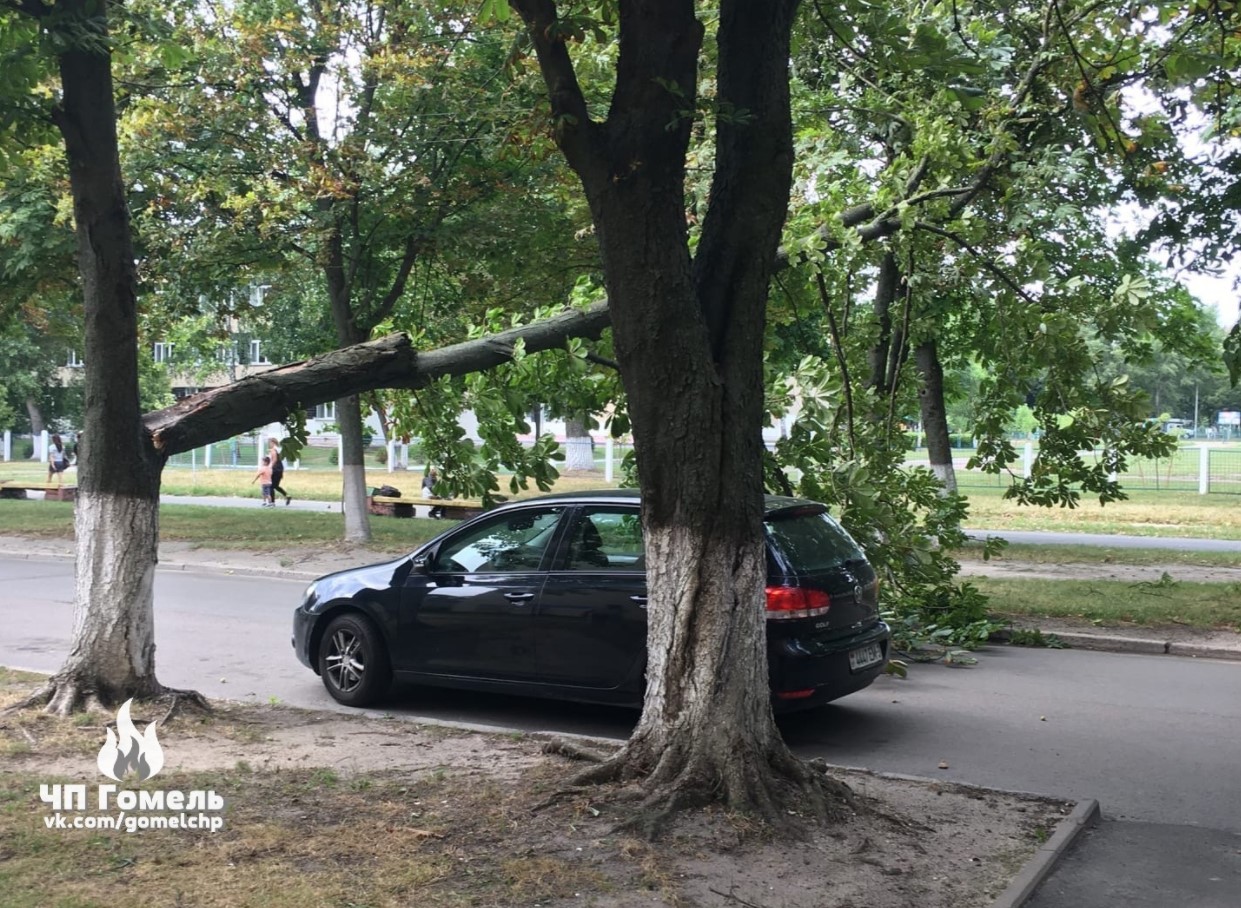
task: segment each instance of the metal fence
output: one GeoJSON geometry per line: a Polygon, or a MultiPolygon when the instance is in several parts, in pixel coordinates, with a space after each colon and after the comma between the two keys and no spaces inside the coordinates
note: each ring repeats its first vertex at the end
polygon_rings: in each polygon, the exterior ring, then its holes
{"type": "MultiPolygon", "coordinates": [[[[1123,489],[1132,490],[1241,494],[1241,443],[1220,442],[1182,446],[1169,458],[1132,460],[1118,477],[1123,489]]],[[[167,466],[174,469],[256,469],[264,452],[260,436],[251,433],[170,457],[167,466]]],[[[0,459],[9,462],[46,462],[45,454],[49,433],[21,435],[6,431],[0,438],[0,459]]],[[[419,446],[391,442],[370,447],[367,460],[394,470],[425,470],[419,446]]],[[[312,436],[298,463],[288,465],[291,469],[338,470],[340,457],[338,436],[312,436]]],[[[966,449],[955,451],[956,478],[960,489],[1003,489],[1012,482],[1008,472],[996,475],[965,467],[974,452],[966,449]]],[[[591,456],[596,466],[610,476],[619,474],[621,462],[632,446],[609,440],[592,444],[591,456]]],[[[1027,475],[1037,449],[1027,442],[1012,469],[1018,476],[1027,475]]],[[[909,465],[926,464],[925,448],[910,455],[909,465]]],[[[1086,452],[1085,457],[1098,457],[1096,452],[1086,452]]]]}

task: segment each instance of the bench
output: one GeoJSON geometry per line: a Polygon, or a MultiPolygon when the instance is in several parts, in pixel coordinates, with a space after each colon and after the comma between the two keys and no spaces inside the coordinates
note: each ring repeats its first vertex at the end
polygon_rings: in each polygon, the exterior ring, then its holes
{"type": "Polygon", "coordinates": [[[77,486],[9,480],[11,481],[0,481],[0,498],[9,499],[26,499],[28,491],[44,491],[44,500],[61,501],[75,501],[77,486]]]}
{"type": "Polygon", "coordinates": [[[414,508],[415,500],[386,496],[372,495],[367,497],[368,512],[373,515],[411,518],[415,515],[414,508]]]}
{"type": "Polygon", "coordinates": [[[495,505],[489,505],[480,500],[462,499],[424,499],[423,503],[428,505],[432,508],[438,509],[441,518],[462,520],[476,516],[495,505]]]}
{"type": "Polygon", "coordinates": [[[419,506],[438,509],[442,517],[453,519],[463,519],[480,514],[489,507],[480,500],[462,499],[445,499],[401,498],[388,496],[372,495],[367,498],[368,510],[371,515],[410,518],[415,516],[415,507],[419,506]]]}

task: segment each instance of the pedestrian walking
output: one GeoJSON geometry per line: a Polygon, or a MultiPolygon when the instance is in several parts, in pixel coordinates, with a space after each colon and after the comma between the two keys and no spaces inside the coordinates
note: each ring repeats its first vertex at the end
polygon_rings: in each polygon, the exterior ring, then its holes
{"type": "Polygon", "coordinates": [[[274,495],[272,487],[272,469],[270,456],[264,456],[262,460],[262,465],[251,482],[260,482],[263,500],[262,507],[274,507],[274,495]]]}
{"type": "Polygon", "coordinates": [[[291,503],[291,497],[282,486],[282,480],[284,473],[284,465],[279,444],[275,438],[269,438],[269,454],[272,470],[271,482],[273,491],[272,504],[276,503],[273,494],[277,492],[284,496],[286,507],[291,503]]]}
{"type": "Polygon", "coordinates": [[[70,465],[63,441],[57,433],[51,436],[48,454],[48,471],[47,484],[51,483],[53,476],[56,477],[58,486],[63,484],[63,473],[70,465]]]}

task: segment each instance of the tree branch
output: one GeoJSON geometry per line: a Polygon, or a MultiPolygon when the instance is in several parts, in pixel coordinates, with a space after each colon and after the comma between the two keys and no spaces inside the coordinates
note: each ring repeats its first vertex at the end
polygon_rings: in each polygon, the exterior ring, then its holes
{"type": "Polygon", "coordinates": [[[918,222],[913,226],[918,230],[923,230],[950,240],[969,253],[989,272],[1001,282],[1029,304],[1041,308],[1042,304],[1019,285],[1006,271],[986,257],[967,240],[963,237],[947,229],[923,222],[918,222]]]}
{"type": "Polygon", "coordinates": [[[39,19],[52,12],[53,6],[41,0],[3,0],[0,4],[0,8],[7,8],[34,18],[39,19]]]}
{"type": "Polygon", "coordinates": [[[510,360],[519,340],[528,354],[562,346],[571,337],[597,337],[611,322],[606,301],[581,310],[573,310],[543,321],[439,349],[420,352],[414,350],[407,335],[398,334],[336,350],[310,360],[288,364],[185,399],[165,409],[146,414],[143,421],[155,449],[167,457],[286,418],[291,411],[379,388],[419,388],[442,376],[467,374],[489,370],[510,360]]]}
{"type": "Polygon", "coordinates": [[[373,320],[376,324],[389,316],[404,293],[410,274],[418,256],[421,245],[417,237],[411,234],[406,240],[401,263],[391,286],[373,313],[373,320]]]}
{"type": "Polygon", "coordinates": [[[581,175],[595,170],[595,155],[590,144],[590,134],[593,124],[565,42],[559,33],[560,22],[555,0],[510,0],[511,5],[518,13],[526,25],[534,47],[547,90],[554,120],[555,138],[571,167],[581,175]]]}

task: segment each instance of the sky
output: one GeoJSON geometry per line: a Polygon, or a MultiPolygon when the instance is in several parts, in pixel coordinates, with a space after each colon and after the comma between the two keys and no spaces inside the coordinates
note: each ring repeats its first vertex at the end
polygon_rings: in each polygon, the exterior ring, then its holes
{"type": "Polygon", "coordinates": [[[1238,272],[1234,265],[1230,272],[1218,277],[1185,274],[1181,276],[1181,281],[1204,306],[1215,309],[1220,326],[1227,330],[1237,323],[1239,316],[1239,301],[1241,290],[1234,287],[1238,272]]]}

